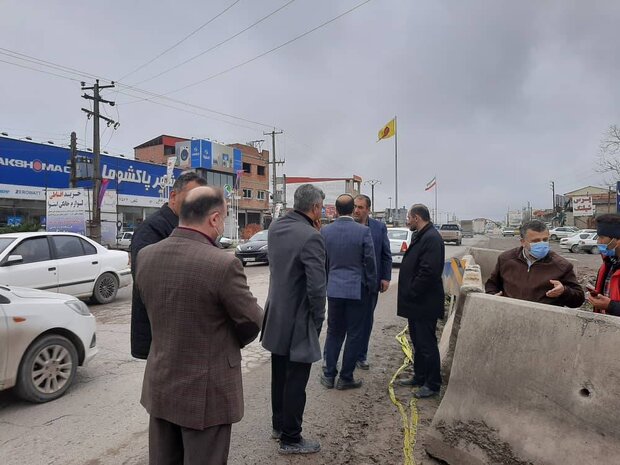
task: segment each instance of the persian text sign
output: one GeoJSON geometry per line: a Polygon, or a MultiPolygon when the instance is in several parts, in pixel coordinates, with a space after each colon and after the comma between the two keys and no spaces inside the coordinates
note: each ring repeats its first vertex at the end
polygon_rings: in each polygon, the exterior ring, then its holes
{"type": "Polygon", "coordinates": [[[572,198],[573,213],[574,217],[593,216],[594,212],[592,197],[588,196],[576,196],[572,198]]]}
{"type": "Polygon", "coordinates": [[[89,203],[87,194],[84,189],[62,189],[60,190],[48,190],[47,195],[46,210],[47,220],[46,231],[68,232],[72,232],[86,235],[86,222],[89,203]]]}

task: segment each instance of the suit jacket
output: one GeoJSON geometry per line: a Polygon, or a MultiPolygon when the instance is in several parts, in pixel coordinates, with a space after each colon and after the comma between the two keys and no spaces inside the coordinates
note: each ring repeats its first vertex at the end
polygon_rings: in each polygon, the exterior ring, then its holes
{"type": "Polygon", "coordinates": [[[240,262],[235,256],[212,245],[206,236],[197,231],[176,228],[169,238],[147,247],[140,252],[136,283],[150,319],[153,337],[144,375],[141,403],[151,415],[184,427],[201,430],[212,426],[240,421],[243,415],[243,399],[240,349],[258,336],[263,313],[250,291],[240,262]]]}
{"type": "Polygon", "coordinates": [[[377,278],[379,286],[381,280],[391,281],[392,263],[392,258],[390,244],[387,232],[387,228],[385,224],[372,218],[368,218],[368,226],[371,232],[375,253],[375,258],[377,269],[377,278]]]}
{"type": "Polygon", "coordinates": [[[398,287],[397,310],[398,316],[412,319],[429,320],[442,318],[444,313],[444,302],[445,296],[443,287],[442,276],[445,259],[445,246],[442,238],[431,222],[416,234],[404,256],[400,268],[398,287]]]}
{"type": "Polygon", "coordinates": [[[261,337],[263,347],[274,354],[288,356],[293,362],[311,363],[321,359],[319,335],[325,316],[326,285],[325,248],[322,236],[312,225],[310,219],[295,210],[271,224],[268,235],[268,247],[270,274],[269,294],[265,306],[265,315],[261,337]]]}
{"type": "Polygon", "coordinates": [[[158,210],[147,218],[138,228],[133,235],[130,248],[131,256],[131,266],[133,281],[131,325],[131,353],[134,358],[147,359],[152,337],[150,323],[146,309],[135,284],[139,252],[145,247],[158,242],[168,237],[178,225],[178,218],[166,203],[158,210]]]}
{"type": "Polygon", "coordinates": [[[339,217],[333,223],[322,228],[321,233],[325,240],[327,255],[327,297],[332,298],[340,298],[356,300],[361,300],[362,286],[366,287],[369,292],[376,292],[378,284],[375,259],[375,252],[370,228],[364,226],[356,222],[350,217],[339,217]]]}

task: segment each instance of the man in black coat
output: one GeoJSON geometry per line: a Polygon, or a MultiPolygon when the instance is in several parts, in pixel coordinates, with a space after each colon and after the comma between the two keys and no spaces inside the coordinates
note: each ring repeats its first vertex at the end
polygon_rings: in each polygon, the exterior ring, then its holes
{"type": "Polygon", "coordinates": [[[408,319],[409,330],[414,349],[414,377],[400,383],[405,385],[422,387],[413,395],[418,398],[430,397],[438,394],[441,386],[440,359],[436,336],[437,319],[444,317],[444,294],[442,276],[445,258],[445,246],[442,238],[431,222],[428,208],[421,204],[414,204],[409,211],[407,223],[411,230],[417,232],[404,256],[400,269],[398,288],[397,315],[408,319]]]}
{"type": "MultiPolygon", "coordinates": [[[[150,323],[145,306],[136,287],[136,275],[138,263],[138,253],[145,247],[167,238],[178,225],[179,221],[178,217],[183,200],[189,191],[196,187],[207,185],[206,180],[193,172],[187,172],[180,175],[175,181],[170,194],[169,201],[163,205],[160,209],[148,217],[138,228],[133,235],[130,249],[131,253],[131,267],[133,280],[131,328],[131,353],[134,358],[147,359],[152,339],[150,323]]],[[[165,274],[165,269],[160,271],[165,274]]]]}

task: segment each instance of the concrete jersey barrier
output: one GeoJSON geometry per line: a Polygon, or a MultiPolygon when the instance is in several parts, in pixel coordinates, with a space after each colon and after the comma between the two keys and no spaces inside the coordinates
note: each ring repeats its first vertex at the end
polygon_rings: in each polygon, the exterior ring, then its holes
{"type": "Polygon", "coordinates": [[[426,443],[427,452],[451,465],[511,464],[579,465],[620,463],[620,387],[620,318],[476,293],[470,293],[466,297],[447,391],[435,416],[426,443]]]}

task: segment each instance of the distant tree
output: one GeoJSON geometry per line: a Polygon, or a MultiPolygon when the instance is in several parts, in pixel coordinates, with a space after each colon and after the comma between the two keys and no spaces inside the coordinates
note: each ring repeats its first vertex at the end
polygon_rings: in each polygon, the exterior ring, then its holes
{"type": "Polygon", "coordinates": [[[598,158],[596,171],[606,175],[611,178],[609,183],[607,184],[614,185],[616,180],[620,180],[620,127],[616,125],[611,125],[606,132],[604,137],[600,145],[600,152],[598,158]]]}

